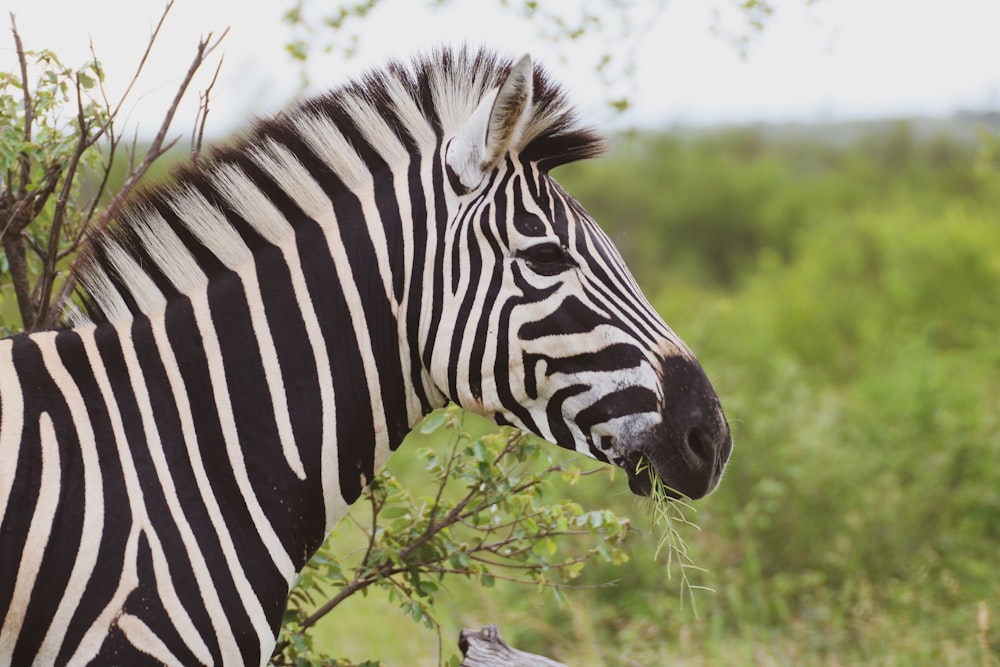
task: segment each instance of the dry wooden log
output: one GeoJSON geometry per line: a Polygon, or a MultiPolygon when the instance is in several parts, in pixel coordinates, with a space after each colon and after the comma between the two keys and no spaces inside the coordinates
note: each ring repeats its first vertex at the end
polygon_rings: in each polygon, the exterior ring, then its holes
{"type": "Polygon", "coordinates": [[[459,647],[465,657],[460,667],[567,667],[565,664],[540,656],[524,652],[510,647],[504,640],[495,624],[490,624],[477,631],[464,629],[460,632],[459,647]]]}

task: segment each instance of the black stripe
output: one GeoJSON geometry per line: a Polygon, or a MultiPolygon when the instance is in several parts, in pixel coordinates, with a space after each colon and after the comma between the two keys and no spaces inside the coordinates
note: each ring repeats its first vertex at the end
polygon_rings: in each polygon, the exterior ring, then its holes
{"type": "MultiPolygon", "coordinates": [[[[512,184],[513,190],[513,202],[515,209],[513,220],[513,225],[519,234],[530,237],[542,237],[546,236],[550,226],[536,214],[527,210],[523,203],[524,191],[522,184],[523,179],[515,177],[512,184]]],[[[498,220],[498,224],[503,224],[503,220],[498,220]]]]}
{"type": "MultiPolygon", "coordinates": [[[[502,406],[519,420],[525,429],[538,433],[539,430],[530,412],[515,399],[510,387],[512,380],[509,373],[510,343],[510,316],[514,309],[526,301],[525,297],[512,297],[502,304],[499,317],[497,341],[497,354],[494,366],[494,372],[498,397],[502,406]]],[[[513,263],[512,268],[515,284],[524,290],[531,287],[521,274],[519,267],[513,263]]]]}
{"type": "MultiPolygon", "coordinates": [[[[177,629],[172,622],[158,593],[151,546],[145,533],[138,538],[136,565],[139,582],[138,587],[128,595],[123,606],[124,612],[131,614],[142,620],[184,665],[199,663],[187,648],[177,629]]],[[[119,655],[114,656],[114,661],[104,664],[155,664],[142,652],[143,646],[133,647],[123,635],[120,640],[108,642],[112,646],[117,644],[119,655]]],[[[177,571],[176,562],[169,561],[171,582],[180,594],[186,586],[194,586],[189,569],[187,573],[177,571]]],[[[198,616],[192,616],[194,624],[204,631],[200,634],[213,652],[213,660],[220,660],[215,656],[214,637],[206,636],[205,629],[212,626],[203,624],[208,619],[200,620],[198,616]]],[[[188,612],[194,611],[186,604],[188,612]]],[[[162,542],[163,535],[158,534],[162,542]]]]}
{"type": "Polygon", "coordinates": [[[549,400],[546,406],[546,415],[549,429],[556,444],[566,449],[575,449],[575,441],[572,432],[566,423],[566,419],[562,412],[562,407],[566,400],[583,392],[589,388],[585,385],[571,385],[555,392],[549,400]]]}
{"type": "Polygon", "coordinates": [[[359,345],[351,321],[347,316],[348,308],[340,282],[346,278],[338,275],[330,253],[325,244],[299,245],[300,258],[306,274],[312,276],[325,276],[323,282],[310,281],[308,285],[328,351],[336,401],[339,479],[343,498],[348,504],[357,499],[361,491],[360,473],[364,472],[370,480],[373,464],[373,446],[375,431],[370,396],[359,345]]]}
{"type": "MultiPolygon", "coordinates": [[[[492,254],[492,267],[489,276],[482,278],[486,286],[470,353],[470,373],[469,382],[473,395],[478,398],[482,398],[482,378],[483,366],[482,361],[486,355],[486,346],[494,339],[489,333],[490,321],[501,291],[504,269],[504,250],[492,235],[486,233],[489,249],[492,254]]],[[[489,221],[484,211],[484,217],[480,222],[481,226],[487,228],[489,221]]],[[[509,363],[505,361],[504,368],[509,368],[509,363]]]]}
{"type": "Polygon", "coordinates": [[[610,241],[593,223],[579,225],[581,230],[580,241],[584,254],[593,252],[586,249],[584,238],[589,238],[597,248],[599,257],[604,262],[590,261],[588,265],[593,278],[586,283],[587,290],[600,296],[590,296],[596,302],[607,302],[616,304],[632,327],[631,334],[640,339],[652,343],[660,339],[661,335],[657,331],[657,321],[651,319],[654,315],[624,266],[619,259],[610,241]]]}
{"type": "Polygon", "coordinates": [[[547,375],[559,374],[572,375],[588,372],[615,372],[639,367],[646,359],[645,354],[633,344],[616,343],[594,352],[581,353],[569,356],[559,357],[546,357],[547,365],[547,375]]]}
{"type": "MultiPolygon", "coordinates": [[[[355,278],[338,274],[319,222],[306,219],[299,224],[312,228],[307,232],[297,232],[296,240],[309,292],[314,305],[329,357],[334,388],[337,416],[338,469],[342,495],[349,504],[361,494],[360,474],[370,480],[373,474],[375,429],[368,384],[365,375],[359,344],[348,316],[349,311],[341,284],[355,278]]],[[[303,139],[287,127],[280,138],[313,176],[335,206],[339,227],[358,225],[359,215],[342,219],[346,209],[361,210],[356,195],[346,188],[340,179],[322,159],[318,157],[303,139]]],[[[367,237],[367,230],[346,231],[347,238],[367,237]]],[[[368,263],[359,271],[377,273],[374,263],[368,263]]]]}
{"type": "MultiPolygon", "coordinates": [[[[338,223],[338,227],[352,273],[351,278],[359,292],[371,340],[361,343],[371,348],[379,377],[379,383],[389,439],[393,446],[398,446],[409,429],[401,361],[399,355],[398,330],[393,306],[387,298],[379,271],[376,249],[364,220],[358,198],[344,194],[333,202],[338,223]]],[[[374,476],[374,447],[370,445],[362,456],[364,477],[369,480],[374,476]]]]}
{"type": "MultiPolygon", "coordinates": [[[[98,453],[104,506],[102,517],[103,529],[93,570],[87,582],[75,614],[65,632],[63,643],[56,662],[60,664],[67,662],[95,618],[110,602],[122,573],[125,543],[130,525],[130,506],[125,487],[121,464],[114,437],[110,417],[79,336],[70,330],[63,330],[56,337],[56,346],[61,360],[73,381],[80,390],[94,433],[98,453]]],[[[95,337],[117,337],[113,327],[105,324],[98,327],[94,333],[95,337]]]]}
{"type": "MultiPolygon", "coordinates": [[[[435,217],[434,222],[437,234],[437,246],[427,248],[432,260],[431,273],[431,289],[429,295],[424,287],[424,295],[430,297],[430,303],[423,303],[420,309],[430,307],[429,327],[421,357],[426,368],[431,368],[432,358],[442,316],[443,302],[445,292],[443,272],[444,260],[444,239],[449,232],[448,227],[449,220],[445,196],[441,160],[436,159],[432,161],[433,200],[429,204],[433,209],[435,217]]],[[[434,154],[440,156],[440,141],[434,154]]],[[[447,388],[438,388],[445,392],[447,388]]]]}
{"type": "Polygon", "coordinates": [[[614,321],[596,312],[572,293],[565,298],[555,310],[542,319],[523,324],[518,331],[518,337],[523,341],[531,341],[548,336],[557,335],[576,335],[590,333],[600,325],[617,325],[614,321]]]}
{"type": "Polygon", "coordinates": [[[656,394],[648,388],[636,386],[632,386],[604,395],[590,406],[580,411],[576,418],[577,425],[585,432],[591,430],[593,426],[621,417],[649,412],[658,412],[659,406],[656,394]]]}
{"type": "Polygon", "coordinates": [[[427,251],[427,206],[422,183],[422,167],[421,160],[415,159],[410,162],[408,177],[408,188],[411,199],[411,209],[413,214],[412,235],[412,258],[410,282],[407,298],[408,305],[406,326],[407,338],[411,348],[410,365],[411,383],[421,402],[422,412],[429,412],[433,407],[423,385],[424,367],[422,363],[419,345],[420,337],[420,316],[422,309],[428,305],[424,303],[424,274],[427,251]]]}
{"type": "MultiPolygon", "coordinates": [[[[1,571],[6,573],[12,590],[30,524],[42,498],[40,491],[42,464],[39,418],[45,412],[51,419],[57,441],[59,474],[58,502],[49,536],[13,654],[13,664],[30,664],[50,625],[68,581],[71,570],[66,563],[67,555],[77,553],[81,539],[84,502],[83,472],[77,433],[66,402],[50,376],[36,343],[26,335],[14,338],[13,351],[14,365],[23,389],[25,419],[17,468],[2,528],[0,552],[4,559],[1,571]]],[[[0,596],[5,612],[11,593],[0,589],[0,596]]]]}
{"type": "MultiPolygon", "coordinates": [[[[294,487],[296,479],[286,464],[278,437],[271,400],[264,374],[256,334],[251,323],[249,309],[241,282],[233,273],[210,284],[208,294],[213,324],[220,341],[227,385],[239,439],[253,491],[258,498],[279,496],[284,488],[294,487]]],[[[230,527],[248,578],[259,598],[264,601],[274,600],[275,593],[284,589],[283,574],[276,569],[263,544],[248,517],[246,521],[230,527]]],[[[268,508],[277,504],[261,503],[268,520],[287,552],[294,552],[296,547],[287,525],[278,522],[288,518],[279,513],[268,515],[268,508]]],[[[233,623],[234,629],[247,632],[247,644],[253,628],[247,623],[233,623]]],[[[242,503],[241,496],[233,495],[230,500],[242,503]]]]}
{"type": "Polygon", "coordinates": [[[385,234],[387,245],[386,249],[389,260],[388,270],[391,274],[393,293],[396,304],[400,303],[403,298],[405,265],[404,260],[403,237],[403,222],[400,215],[400,203],[396,198],[393,173],[387,167],[382,171],[378,172],[375,178],[375,201],[385,234]]]}
{"type": "MultiPolygon", "coordinates": [[[[191,499],[181,503],[184,519],[195,529],[195,537],[199,536],[198,525],[207,525],[208,521],[198,501],[195,483],[181,433],[179,418],[163,365],[148,320],[141,318],[133,322],[130,333],[130,340],[137,356],[153,412],[155,424],[174,487],[179,496],[183,497],[185,489],[191,489],[191,499]]],[[[197,585],[192,574],[193,565],[182,540],[180,530],[170,512],[163,481],[155,468],[149,443],[144,436],[137,439],[129,438],[135,465],[138,472],[145,508],[162,547],[180,602],[189,613],[196,627],[212,627],[197,585]]],[[[227,571],[213,570],[213,582],[223,602],[236,603],[231,617],[234,627],[248,622],[227,576],[219,576],[227,571]]],[[[159,632],[159,626],[137,607],[134,613],[159,632]]],[[[215,543],[216,537],[212,534],[198,542],[215,543]]],[[[211,638],[206,638],[211,650],[218,651],[211,638]]],[[[207,545],[199,543],[199,550],[204,553],[207,545]]]]}

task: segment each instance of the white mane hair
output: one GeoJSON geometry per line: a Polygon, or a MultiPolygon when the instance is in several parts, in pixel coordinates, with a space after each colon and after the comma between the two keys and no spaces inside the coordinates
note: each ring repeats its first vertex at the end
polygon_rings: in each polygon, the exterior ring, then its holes
{"type": "MultiPolygon", "coordinates": [[[[307,146],[350,190],[371,181],[370,161],[377,158],[391,165],[407,161],[410,154],[432,152],[461,128],[484,97],[501,84],[514,63],[487,50],[439,49],[404,64],[395,62],[256,124],[229,144],[214,148],[208,157],[179,167],[167,182],[139,190],[109,213],[106,226],[95,234],[73,267],[79,285],[78,294],[87,314],[72,305],[63,316],[67,323],[77,327],[103,321],[120,322],[164,306],[169,297],[164,291],[188,292],[203,287],[220,261],[228,267],[247,258],[249,250],[226,215],[226,207],[239,212],[240,205],[225,194],[238,184],[244,194],[248,183],[243,166],[255,165],[276,177],[270,187],[279,187],[304,170],[289,146],[307,146]],[[207,201],[205,193],[222,193],[218,201],[207,201]]],[[[535,68],[531,109],[510,152],[547,170],[561,164],[598,155],[605,149],[604,139],[580,123],[562,88],[552,82],[543,69],[535,68]]],[[[250,223],[266,241],[274,243],[291,228],[256,186],[255,204],[265,207],[250,223]]]]}

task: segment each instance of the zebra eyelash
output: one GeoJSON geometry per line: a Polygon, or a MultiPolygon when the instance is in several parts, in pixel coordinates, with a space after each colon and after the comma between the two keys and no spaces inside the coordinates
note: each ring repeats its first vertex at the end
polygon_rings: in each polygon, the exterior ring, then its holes
{"type": "Polygon", "coordinates": [[[526,261],[528,265],[534,272],[542,275],[551,276],[578,266],[565,247],[558,243],[548,242],[517,251],[515,256],[526,261]]]}

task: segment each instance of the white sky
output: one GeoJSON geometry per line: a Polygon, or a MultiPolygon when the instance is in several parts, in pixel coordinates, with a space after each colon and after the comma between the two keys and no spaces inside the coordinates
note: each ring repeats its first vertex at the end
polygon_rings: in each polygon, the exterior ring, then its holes
{"type": "MultiPolygon", "coordinates": [[[[366,68],[443,43],[486,44],[514,55],[528,50],[565,84],[590,123],[655,126],[730,122],[834,120],[894,115],[947,114],[957,109],[998,110],[1000,100],[1000,0],[820,0],[808,6],[805,0],[773,0],[778,10],[743,60],[733,45],[713,32],[713,10],[720,10],[724,26],[735,27],[738,16],[731,12],[732,0],[671,0],[654,20],[643,7],[639,22],[647,28],[643,35],[611,47],[616,56],[633,49],[637,55],[636,77],[629,95],[633,110],[615,120],[603,105],[609,94],[593,74],[594,56],[605,46],[590,39],[567,51],[546,43],[526,21],[495,9],[496,0],[455,0],[444,10],[428,10],[426,0],[385,0],[384,8],[375,12],[365,24],[359,57],[349,63],[332,56],[314,59],[309,73],[316,90],[329,87],[366,68]]],[[[226,60],[214,91],[210,127],[217,134],[242,126],[250,117],[277,111],[299,92],[299,70],[283,50],[291,32],[279,19],[293,0],[177,0],[128,111],[143,133],[153,132],[202,35],[231,29],[221,48],[226,60]]],[[[104,64],[111,95],[123,89],[165,4],[164,0],[0,0],[0,5],[14,13],[27,49],[53,48],[67,65],[83,63],[91,38],[104,64]]],[[[197,80],[187,106],[179,113],[175,133],[187,132],[193,120],[198,90],[206,86],[215,64],[214,59],[197,80]]],[[[14,43],[6,26],[0,32],[0,67],[15,69],[14,43]]],[[[334,2],[311,0],[314,6],[333,6],[334,2]]]]}

